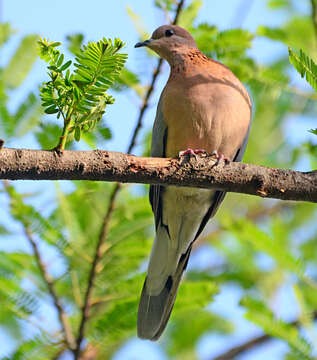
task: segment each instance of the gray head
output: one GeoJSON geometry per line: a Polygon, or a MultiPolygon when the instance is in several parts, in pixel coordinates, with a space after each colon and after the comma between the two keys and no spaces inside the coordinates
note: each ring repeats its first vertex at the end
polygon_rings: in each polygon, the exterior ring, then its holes
{"type": "Polygon", "coordinates": [[[163,58],[169,61],[172,54],[176,52],[182,53],[186,53],[188,50],[197,48],[195,41],[189,32],[181,27],[174,25],[163,25],[156,29],[153,33],[151,39],[136,44],[135,47],[139,47],[146,46],[150,48],[163,58]]]}

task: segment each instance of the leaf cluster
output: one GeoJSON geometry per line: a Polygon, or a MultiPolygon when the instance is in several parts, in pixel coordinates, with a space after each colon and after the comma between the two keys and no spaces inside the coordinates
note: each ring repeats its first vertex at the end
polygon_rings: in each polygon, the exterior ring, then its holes
{"type": "Polygon", "coordinates": [[[78,142],[81,137],[81,133],[91,131],[102,118],[105,111],[106,106],[113,103],[114,99],[109,95],[106,92],[113,84],[122,69],[126,59],[126,55],[117,52],[125,45],[120,39],[111,40],[105,38],[97,42],[89,42],[87,46],[83,45],[79,52],[77,52],[74,65],[75,69],[71,74],[69,67],[73,64],[71,60],[64,62],[64,55],[56,48],[61,45],[59,42],[50,42],[45,39],[39,40],[39,51],[40,57],[48,63],[48,74],[51,80],[43,84],[41,88],[41,93],[42,105],[46,114],[57,114],[57,118],[62,117],[64,121],[64,127],[60,144],[62,150],[64,147],[67,135],[73,132],[75,138],[78,142]]]}

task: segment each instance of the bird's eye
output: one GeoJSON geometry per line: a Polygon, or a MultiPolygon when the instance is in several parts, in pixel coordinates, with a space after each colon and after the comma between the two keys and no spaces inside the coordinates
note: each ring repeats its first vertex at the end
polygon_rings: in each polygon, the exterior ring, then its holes
{"type": "Polygon", "coordinates": [[[169,29],[165,31],[165,36],[167,37],[171,37],[174,33],[174,31],[170,29],[169,29]]]}

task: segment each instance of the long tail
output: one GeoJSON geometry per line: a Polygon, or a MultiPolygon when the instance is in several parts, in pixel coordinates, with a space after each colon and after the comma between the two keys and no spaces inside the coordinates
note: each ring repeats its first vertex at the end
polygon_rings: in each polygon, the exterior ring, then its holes
{"type": "Polygon", "coordinates": [[[161,291],[157,294],[151,296],[149,290],[151,284],[147,283],[152,280],[148,277],[147,277],[144,284],[139,305],[137,328],[139,337],[145,339],[156,340],[160,337],[166,326],[173,308],[178,289],[183,273],[186,268],[191,251],[191,244],[187,250],[180,258],[174,274],[169,274],[165,283],[161,291]]]}

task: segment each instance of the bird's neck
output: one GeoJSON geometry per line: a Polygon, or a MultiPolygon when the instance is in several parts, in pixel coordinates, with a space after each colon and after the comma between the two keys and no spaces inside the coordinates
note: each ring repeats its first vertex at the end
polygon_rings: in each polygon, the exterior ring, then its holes
{"type": "Polygon", "coordinates": [[[171,69],[171,76],[173,76],[177,73],[183,73],[188,71],[192,68],[196,66],[196,65],[201,66],[209,61],[209,58],[207,57],[201,52],[197,49],[188,49],[184,52],[178,51],[173,52],[169,62],[171,69]]]}

